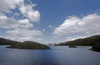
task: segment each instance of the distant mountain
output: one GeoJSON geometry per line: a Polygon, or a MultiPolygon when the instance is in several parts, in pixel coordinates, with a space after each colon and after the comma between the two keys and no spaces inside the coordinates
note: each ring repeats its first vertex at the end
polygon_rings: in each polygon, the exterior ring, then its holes
{"type": "Polygon", "coordinates": [[[50,43],[47,45],[55,45],[57,43],[50,43]]]}
{"type": "Polygon", "coordinates": [[[12,45],[8,47],[5,48],[11,48],[24,49],[49,49],[51,48],[46,45],[42,44],[41,44],[37,42],[27,41],[24,42],[20,44],[12,45]]]}
{"type": "Polygon", "coordinates": [[[58,46],[67,46],[71,45],[78,46],[91,46],[96,45],[99,41],[100,43],[100,35],[94,35],[96,36],[92,36],[87,38],[74,40],[75,41],[70,41],[57,44],[55,45],[58,46]]]}
{"type": "Polygon", "coordinates": [[[22,42],[19,42],[7,39],[1,38],[0,39],[0,45],[9,45],[18,44],[22,42]]]}

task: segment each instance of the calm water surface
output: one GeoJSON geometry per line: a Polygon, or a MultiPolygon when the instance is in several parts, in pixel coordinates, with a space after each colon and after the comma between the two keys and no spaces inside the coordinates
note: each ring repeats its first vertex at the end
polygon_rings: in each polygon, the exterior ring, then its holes
{"type": "Polygon", "coordinates": [[[92,48],[88,46],[78,46],[78,48],[70,48],[67,46],[49,46],[53,49],[47,50],[32,50],[16,49],[10,49],[4,48],[7,46],[4,45],[0,46],[0,65],[100,65],[100,52],[96,52],[89,50],[88,49],[92,48]]]}

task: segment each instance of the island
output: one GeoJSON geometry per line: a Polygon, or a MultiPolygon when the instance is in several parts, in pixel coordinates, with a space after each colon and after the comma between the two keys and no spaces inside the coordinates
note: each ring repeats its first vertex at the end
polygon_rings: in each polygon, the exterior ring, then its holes
{"type": "Polygon", "coordinates": [[[93,47],[92,45],[92,49],[89,49],[95,51],[100,52],[100,42],[97,42],[93,47]]]}
{"type": "Polygon", "coordinates": [[[41,44],[37,42],[29,41],[25,41],[25,42],[18,44],[12,45],[5,48],[11,48],[24,49],[49,49],[51,48],[46,45],[42,44],[41,44]]]}
{"type": "Polygon", "coordinates": [[[76,46],[74,45],[69,45],[69,48],[76,48],[76,46]]]}

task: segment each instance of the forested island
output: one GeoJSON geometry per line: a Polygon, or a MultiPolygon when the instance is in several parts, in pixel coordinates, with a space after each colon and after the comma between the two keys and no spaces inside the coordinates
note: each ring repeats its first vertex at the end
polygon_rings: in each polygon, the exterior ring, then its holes
{"type": "Polygon", "coordinates": [[[24,49],[49,49],[51,48],[43,44],[37,43],[39,42],[26,41],[20,44],[11,45],[11,46],[5,48],[11,48],[24,49]]]}
{"type": "Polygon", "coordinates": [[[92,46],[91,50],[95,51],[99,51],[100,53],[100,35],[94,35],[96,36],[92,36],[87,38],[74,40],[75,41],[70,41],[57,44],[54,46],[69,46],[69,48],[73,48],[74,47],[75,48],[77,46],[92,46]]]}
{"type": "Polygon", "coordinates": [[[100,52],[100,42],[97,42],[93,47],[92,45],[92,49],[89,50],[91,50],[100,52]]]}
{"type": "Polygon", "coordinates": [[[20,42],[19,42],[7,39],[1,38],[0,39],[0,45],[12,45],[8,47],[5,48],[11,48],[24,49],[50,49],[50,47],[47,47],[49,46],[36,42],[28,41],[22,42],[24,43],[20,42]]]}
{"type": "MultiPolygon", "coordinates": [[[[75,41],[62,42],[64,43],[55,44],[55,46],[69,46],[69,48],[76,48],[76,46],[92,46],[91,50],[96,51],[100,51],[100,35],[94,35],[96,36],[92,36],[87,38],[74,40],[75,41]]],[[[48,46],[37,42],[27,41],[23,42],[19,42],[7,39],[1,38],[0,39],[0,45],[12,45],[6,48],[11,48],[24,49],[50,49],[50,47],[48,47],[48,46]]]]}

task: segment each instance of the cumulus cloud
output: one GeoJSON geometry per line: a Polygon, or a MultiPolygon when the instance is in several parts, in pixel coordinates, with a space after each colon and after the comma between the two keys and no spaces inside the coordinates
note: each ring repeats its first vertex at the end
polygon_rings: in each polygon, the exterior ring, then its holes
{"type": "Polygon", "coordinates": [[[16,12],[15,14],[14,12],[14,16],[19,16],[20,14],[16,12]]]}
{"type": "Polygon", "coordinates": [[[53,38],[60,38],[58,36],[54,36],[53,38]]]}
{"type": "Polygon", "coordinates": [[[33,23],[32,25],[28,19],[19,20],[16,20],[16,19],[12,17],[13,18],[8,18],[8,17],[3,15],[1,16],[0,17],[0,27],[3,28],[9,29],[12,28],[28,28],[33,27],[33,23]]]}
{"type": "Polygon", "coordinates": [[[87,37],[89,36],[83,36],[79,35],[76,35],[67,37],[66,38],[65,42],[66,40],[69,41],[70,41],[78,39],[82,39],[87,37]]]}
{"type": "MultiPolygon", "coordinates": [[[[33,23],[32,25],[29,21],[30,20],[34,22],[39,22],[40,18],[40,14],[39,11],[33,9],[34,6],[36,6],[36,4],[32,4],[32,2],[29,6],[29,4],[24,4],[24,0],[1,0],[3,1],[0,0],[1,1],[0,4],[0,27],[3,28],[10,28],[23,27],[27,28],[32,27],[33,27],[33,23]],[[23,15],[24,16],[28,18],[29,18],[29,20],[25,18],[26,19],[18,20],[17,20],[13,17],[10,18],[6,16],[7,15],[1,12],[11,13],[12,11],[10,10],[15,9],[17,8],[18,6],[18,8],[21,12],[23,15]],[[24,21],[23,23],[21,22],[24,21]]],[[[18,13],[14,13],[14,16],[18,16],[20,14],[18,13]]]]}
{"type": "Polygon", "coordinates": [[[35,36],[42,35],[41,31],[35,30],[22,29],[18,29],[18,28],[13,30],[9,30],[6,32],[12,35],[16,35],[25,36],[35,36]]]}
{"type": "Polygon", "coordinates": [[[43,39],[42,38],[38,38],[31,36],[27,36],[21,37],[23,36],[19,36],[7,35],[9,36],[5,36],[4,38],[14,40],[22,42],[25,41],[32,41],[39,42],[43,39]]]}
{"type": "Polygon", "coordinates": [[[58,36],[65,35],[75,35],[73,34],[77,35],[88,36],[96,35],[100,34],[99,31],[100,33],[100,15],[99,15],[95,13],[96,14],[92,14],[82,17],[84,18],[80,18],[75,16],[71,16],[67,17],[67,18],[64,22],[64,23],[57,27],[55,29],[53,33],[53,34],[58,36]]]}
{"type": "MultiPolygon", "coordinates": [[[[18,8],[23,15],[23,16],[28,18],[32,21],[35,22],[39,22],[40,18],[40,14],[38,10],[33,9],[34,6],[35,8],[36,4],[31,4],[33,3],[29,4],[24,4],[24,0],[9,0],[11,1],[7,0],[0,0],[0,10],[1,12],[12,13],[11,9],[16,9],[18,6],[18,8]]],[[[18,15],[16,12],[14,15],[18,15]]]]}
{"type": "Polygon", "coordinates": [[[48,26],[53,30],[55,28],[51,25],[48,26]]]}
{"type": "Polygon", "coordinates": [[[9,13],[13,12],[10,10],[13,9],[18,8],[16,7],[20,5],[25,1],[23,0],[9,0],[11,1],[7,0],[0,0],[0,11],[8,13],[9,13]]]}
{"type": "Polygon", "coordinates": [[[6,33],[9,35],[5,36],[1,36],[5,38],[14,40],[19,41],[24,41],[28,40],[35,41],[40,41],[43,39],[41,38],[37,38],[37,36],[41,36],[43,35],[41,31],[34,29],[32,28],[34,27],[33,23],[30,22],[39,22],[40,18],[40,14],[38,10],[33,9],[34,6],[35,8],[36,4],[34,4],[29,0],[30,4],[27,4],[27,1],[25,4],[25,0],[0,0],[1,1],[0,4],[0,28],[6,29],[6,33]],[[13,15],[14,16],[8,17],[10,16],[6,15],[6,13],[13,15]],[[14,9],[20,10],[16,12],[12,10],[16,10],[14,9]],[[20,20],[19,18],[20,16],[20,20]]]}
{"type": "Polygon", "coordinates": [[[42,32],[38,30],[32,30],[26,29],[22,29],[16,28],[18,29],[10,30],[9,30],[5,32],[11,35],[4,37],[6,38],[18,41],[27,41],[28,40],[33,41],[37,41],[38,42],[42,40],[42,38],[36,38],[36,36],[41,36],[42,34],[42,32]]]}
{"type": "Polygon", "coordinates": [[[28,5],[22,4],[19,8],[19,9],[24,16],[28,18],[32,21],[35,22],[39,22],[40,18],[40,14],[39,11],[33,9],[34,6],[36,6],[36,4],[28,5]]]}
{"type": "Polygon", "coordinates": [[[43,29],[43,32],[45,32],[45,29],[43,29]]]}

